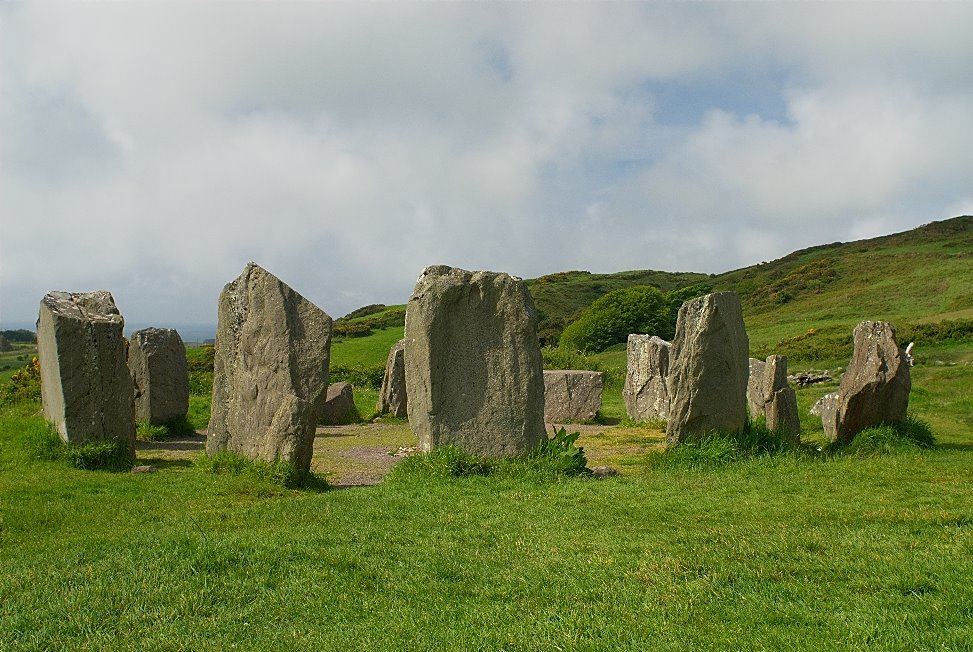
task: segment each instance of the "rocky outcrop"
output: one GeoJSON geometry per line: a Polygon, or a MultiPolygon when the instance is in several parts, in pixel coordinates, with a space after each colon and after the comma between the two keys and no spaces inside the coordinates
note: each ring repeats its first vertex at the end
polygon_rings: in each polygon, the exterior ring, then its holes
{"type": "Polygon", "coordinates": [[[133,333],[129,344],[127,361],[135,389],[135,417],[137,422],[146,422],[158,425],[187,415],[189,402],[189,381],[185,346],[178,332],[174,329],[146,328],[133,333]]]}
{"type": "Polygon", "coordinates": [[[513,456],[527,452],[544,439],[544,390],[541,355],[537,335],[537,315],[531,296],[522,280],[502,273],[468,271],[444,266],[434,266],[424,269],[409,300],[406,321],[405,363],[409,421],[419,440],[420,449],[427,452],[451,444],[471,453],[489,457],[513,456]]]}
{"type": "Polygon", "coordinates": [[[706,295],[684,303],[678,314],[676,332],[672,345],[668,386],[671,398],[669,419],[667,425],[667,439],[670,444],[685,441],[712,431],[741,432],[747,423],[748,339],[744,326],[740,301],[737,294],[726,292],[706,295]]]}
{"type": "Polygon", "coordinates": [[[134,456],[135,425],[133,384],[126,363],[126,344],[123,336],[124,320],[108,291],[87,293],[50,292],[41,300],[37,326],[38,352],[42,385],[43,414],[66,443],[80,443],[108,440],[123,443],[134,456]]]}
{"type": "Polygon", "coordinates": [[[543,371],[545,394],[545,407],[544,414],[545,422],[551,424],[578,421],[588,421],[594,419],[601,406],[603,386],[603,373],[594,371],[570,370],[547,370],[543,371]]]}
{"type": "Polygon", "coordinates": [[[392,346],[388,355],[385,371],[376,407],[376,411],[380,414],[389,414],[401,418],[407,416],[407,398],[405,378],[405,363],[404,359],[405,343],[404,338],[392,346]]]}
{"type": "Polygon", "coordinates": [[[634,421],[666,420],[669,416],[670,399],[668,385],[671,344],[659,337],[639,334],[628,335],[626,377],[623,392],[623,398],[627,415],[634,421]]]}
{"type": "Polygon", "coordinates": [[[213,401],[207,440],[207,452],[211,454],[224,450],[233,451],[249,458],[270,461],[281,459],[292,463],[299,473],[309,470],[315,429],[326,397],[332,328],[332,320],[326,313],[258,265],[249,263],[239,277],[224,287],[219,303],[219,320],[215,349],[213,401]]]}

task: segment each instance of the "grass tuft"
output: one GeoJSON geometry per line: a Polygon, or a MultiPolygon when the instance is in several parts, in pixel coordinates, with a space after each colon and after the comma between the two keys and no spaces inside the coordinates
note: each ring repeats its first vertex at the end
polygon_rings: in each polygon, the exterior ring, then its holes
{"type": "Polygon", "coordinates": [[[300,473],[290,462],[280,459],[270,462],[259,460],[251,460],[242,455],[229,451],[222,451],[213,455],[201,454],[195,461],[195,467],[207,473],[242,476],[286,488],[299,488],[322,489],[327,487],[327,482],[311,473],[300,473]]]}
{"type": "Polygon", "coordinates": [[[709,469],[752,458],[794,454],[800,451],[800,447],[779,433],[769,430],[762,421],[748,422],[745,429],[739,433],[712,432],[689,441],[670,446],[650,457],[650,466],[654,468],[670,468],[709,469]]]}
{"type": "Polygon", "coordinates": [[[853,455],[866,456],[886,455],[932,448],[935,442],[934,434],[928,424],[922,420],[912,415],[908,415],[905,420],[899,423],[878,425],[866,429],[858,433],[848,445],[832,444],[831,448],[832,452],[846,452],[853,455]]]}

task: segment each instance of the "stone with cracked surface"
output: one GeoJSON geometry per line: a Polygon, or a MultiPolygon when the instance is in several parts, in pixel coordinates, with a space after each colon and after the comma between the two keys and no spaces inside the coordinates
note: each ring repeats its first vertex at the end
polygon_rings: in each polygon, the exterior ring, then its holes
{"type": "Polygon", "coordinates": [[[43,411],[46,420],[53,424],[62,440],[71,444],[109,440],[121,443],[134,455],[135,428],[133,384],[126,363],[124,321],[109,291],[84,293],[50,292],[41,300],[37,328],[38,354],[40,365],[43,411]]]}
{"type": "Polygon", "coordinates": [[[667,423],[667,442],[672,443],[687,441],[714,431],[729,433],[742,431],[747,423],[748,339],[744,325],[740,300],[736,293],[724,292],[707,295],[685,302],[680,309],[670,358],[669,389],[671,398],[669,419],[667,423]]]}
{"type": "Polygon", "coordinates": [[[627,344],[627,363],[623,397],[627,415],[634,421],[668,420],[670,399],[668,383],[671,347],[670,343],[658,337],[641,334],[629,334],[627,344]]]}
{"type": "Polygon", "coordinates": [[[352,384],[347,382],[332,383],[328,388],[326,398],[319,423],[326,425],[346,424],[350,421],[355,413],[354,397],[352,384]]]}
{"type": "Polygon", "coordinates": [[[601,372],[582,370],[547,370],[543,371],[545,394],[545,422],[550,424],[593,420],[601,406],[603,387],[603,376],[601,372]]]}
{"type": "Polygon", "coordinates": [[[332,319],[323,311],[266,270],[251,262],[236,279],[225,286],[220,296],[215,350],[212,410],[207,437],[207,453],[212,454],[226,450],[257,460],[271,461],[282,460],[292,463],[298,472],[307,472],[310,466],[315,431],[327,393],[332,327],[332,319]]]}
{"type": "Polygon", "coordinates": [[[420,450],[427,452],[450,444],[470,453],[487,457],[508,457],[525,453],[544,440],[544,386],[540,348],[537,335],[537,313],[524,281],[503,273],[467,271],[446,266],[430,266],[423,271],[410,298],[406,318],[405,364],[409,422],[419,441],[420,450]]]}

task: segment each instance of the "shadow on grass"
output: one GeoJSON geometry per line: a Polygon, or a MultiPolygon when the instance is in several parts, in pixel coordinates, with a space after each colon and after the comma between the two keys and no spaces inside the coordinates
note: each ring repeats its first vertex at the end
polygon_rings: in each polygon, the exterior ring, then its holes
{"type": "Polygon", "coordinates": [[[135,446],[137,451],[154,450],[179,451],[186,451],[201,450],[205,445],[206,439],[205,435],[195,434],[196,435],[183,436],[153,441],[145,441],[137,440],[135,446]]]}
{"type": "Polygon", "coordinates": [[[168,469],[193,468],[193,459],[172,459],[153,457],[138,457],[135,461],[135,465],[142,466],[153,466],[159,469],[160,471],[168,469]]]}
{"type": "Polygon", "coordinates": [[[939,449],[963,451],[973,451],[973,443],[951,443],[953,442],[946,443],[936,442],[935,448],[939,449]]]}
{"type": "MultiPolygon", "coordinates": [[[[323,432],[317,432],[315,435],[316,438],[332,438],[353,437],[357,436],[353,433],[345,432],[334,432],[327,431],[323,432]]],[[[328,428],[339,428],[342,426],[328,426],[328,428]]]]}

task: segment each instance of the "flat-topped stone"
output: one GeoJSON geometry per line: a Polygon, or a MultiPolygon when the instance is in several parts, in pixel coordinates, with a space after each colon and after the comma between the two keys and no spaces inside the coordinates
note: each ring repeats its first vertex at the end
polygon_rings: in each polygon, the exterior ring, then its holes
{"type": "Polygon", "coordinates": [[[189,404],[189,381],[185,346],[176,329],[156,328],[147,328],[132,333],[128,349],[127,361],[135,389],[135,417],[138,422],[146,422],[158,425],[186,416],[189,404]]]}
{"type": "Polygon", "coordinates": [[[503,273],[467,271],[446,266],[434,266],[424,269],[409,300],[406,321],[405,364],[409,422],[424,452],[451,444],[471,453],[488,457],[505,457],[525,453],[546,438],[544,427],[544,386],[540,349],[537,336],[537,313],[524,281],[503,273]]]}
{"type": "Polygon", "coordinates": [[[37,326],[38,354],[40,365],[43,413],[65,442],[74,443],[109,440],[123,443],[134,456],[135,425],[133,383],[126,364],[124,321],[109,291],[84,293],[51,292],[41,300],[37,326]]]}
{"type": "Polygon", "coordinates": [[[601,406],[603,387],[603,376],[601,372],[582,370],[545,370],[543,374],[545,391],[545,408],[544,417],[546,422],[551,424],[575,421],[588,421],[594,419],[601,406]]]}

